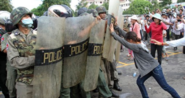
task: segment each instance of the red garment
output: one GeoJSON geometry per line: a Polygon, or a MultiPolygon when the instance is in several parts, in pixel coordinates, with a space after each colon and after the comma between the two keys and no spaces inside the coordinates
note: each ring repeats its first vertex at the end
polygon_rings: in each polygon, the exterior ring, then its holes
{"type": "MultiPolygon", "coordinates": [[[[153,22],[151,23],[149,28],[147,28],[146,24],[145,26],[146,32],[149,33],[151,32],[151,39],[154,39],[160,42],[163,42],[163,30],[166,30],[167,28],[165,24],[163,23],[162,23],[159,25],[157,25],[157,24],[153,22]]],[[[152,41],[151,43],[153,43],[152,41]]]]}

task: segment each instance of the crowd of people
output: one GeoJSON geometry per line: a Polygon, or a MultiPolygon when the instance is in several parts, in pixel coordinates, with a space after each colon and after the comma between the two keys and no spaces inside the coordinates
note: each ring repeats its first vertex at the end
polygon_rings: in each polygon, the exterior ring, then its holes
{"type": "MultiPolygon", "coordinates": [[[[185,39],[181,39],[184,35],[185,30],[184,9],[182,6],[176,6],[176,9],[168,9],[161,11],[158,9],[154,12],[140,16],[134,15],[128,19],[128,23],[124,23],[123,30],[117,24],[117,20],[115,20],[115,24],[111,23],[108,27],[112,36],[116,40],[120,42],[124,46],[129,49],[129,60],[134,60],[136,68],[138,69],[140,74],[137,80],[137,84],[141,93],[143,98],[149,98],[148,94],[144,85],[144,83],[150,76],[154,77],[158,84],[174,98],[181,98],[179,95],[166,81],[163,74],[161,64],[162,66],[162,58],[166,58],[168,61],[168,55],[166,52],[164,45],[169,45],[174,47],[174,51],[177,51],[177,46],[185,45],[185,39]],[[154,59],[156,52],[157,51],[158,61],[154,59]],[[145,46],[151,46],[151,51],[145,46]]],[[[33,87],[32,82],[34,78],[35,54],[35,48],[37,36],[37,21],[33,20],[32,14],[27,8],[23,7],[19,7],[14,9],[11,13],[6,11],[0,11],[0,33],[1,43],[0,51],[0,86],[5,97],[6,98],[32,98],[33,87]]],[[[93,90],[95,92],[99,91],[99,98],[119,97],[112,89],[119,91],[122,91],[122,89],[119,85],[118,73],[116,69],[116,61],[111,62],[105,59],[106,58],[101,58],[101,60],[104,64],[104,66],[99,68],[99,73],[97,81],[97,89],[93,90]],[[111,82],[113,81],[113,87],[111,83],[111,82]]],[[[91,98],[90,90],[89,92],[84,91],[82,87],[83,83],[81,83],[73,87],[65,88],[61,86],[59,98],[91,98]]],[[[72,10],[68,6],[64,5],[52,5],[42,16],[54,16],[67,18],[72,16],[72,10]]],[[[79,9],[78,13],[78,17],[83,16],[88,14],[92,14],[96,21],[104,20],[107,21],[107,12],[104,6],[100,6],[95,9],[91,9],[83,8],[79,9]]],[[[105,27],[101,29],[106,30],[105,27]]]]}
{"type": "MultiPolygon", "coordinates": [[[[163,42],[172,40],[176,40],[180,38],[184,37],[184,28],[185,30],[184,23],[184,7],[180,5],[176,5],[175,8],[171,9],[172,8],[167,9],[163,9],[161,12],[159,9],[157,9],[151,13],[149,12],[148,14],[140,15],[134,15],[131,17],[124,17],[128,20],[124,22],[124,30],[128,31],[132,31],[136,32],[137,36],[141,36],[142,41],[147,45],[149,45],[151,44],[151,53],[154,58],[156,49],[158,52],[158,60],[160,63],[161,65],[162,58],[166,58],[167,61],[168,59],[168,54],[166,53],[166,49],[160,46],[157,46],[151,43],[150,44],[150,38],[155,39],[158,41],[163,42]],[[155,32],[160,31],[161,32],[160,33],[153,33],[150,28],[156,25],[150,23],[154,22],[153,17],[159,18],[158,19],[162,22],[163,22],[165,26],[164,30],[162,30],[163,34],[159,28],[161,27],[155,27],[159,30],[156,31],[155,29],[155,32]],[[136,23],[132,21],[137,21],[137,23],[136,23]],[[135,30],[140,29],[138,31],[135,30]],[[139,27],[138,25],[139,23],[139,27]]],[[[174,47],[174,51],[177,51],[177,47],[174,47]]],[[[127,56],[130,56],[130,51],[129,49],[129,55],[127,56]]]]}

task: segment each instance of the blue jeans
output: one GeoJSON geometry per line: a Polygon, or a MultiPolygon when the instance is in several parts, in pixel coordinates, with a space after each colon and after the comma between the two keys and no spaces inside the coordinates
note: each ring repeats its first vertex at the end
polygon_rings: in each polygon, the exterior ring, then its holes
{"type": "Polygon", "coordinates": [[[142,79],[140,75],[137,80],[137,84],[139,88],[143,98],[149,98],[147,91],[144,85],[144,83],[149,77],[153,76],[154,78],[163,89],[169,93],[170,93],[173,98],[181,98],[178,94],[172,87],[168,85],[163,74],[163,72],[160,64],[158,67],[157,67],[152,71],[148,74],[144,76],[143,75],[142,79]]]}

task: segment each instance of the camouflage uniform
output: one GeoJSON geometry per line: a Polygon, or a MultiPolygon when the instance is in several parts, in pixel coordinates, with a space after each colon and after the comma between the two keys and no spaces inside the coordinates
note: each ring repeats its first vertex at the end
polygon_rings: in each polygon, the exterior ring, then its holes
{"type": "MultiPolygon", "coordinates": [[[[15,68],[11,66],[10,62],[7,60],[6,66],[7,74],[7,79],[6,84],[9,91],[9,94],[10,98],[15,98],[16,96],[16,91],[15,87],[16,75],[17,75],[16,72],[15,68]]],[[[8,33],[7,33],[2,36],[2,40],[1,43],[2,41],[1,48],[2,50],[6,49],[7,41],[7,39],[10,34],[8,33]]]]}
{"type": "MultiPolygon", "coordinates": [[[[35,52],[34,48],[36,43],[36,36],[37,32],[33,31],[34,30],[27,28],[29,29],[29,33],[27,35],[22,33],[19,29],[14,30],[7,40],[7,51],[8,59],[11,63],[11,66],[15,67],[17,71],[16,90],[17,88],[17,98],[32,98],[32,85],[33,75],[35,60],[35,55],[34,57],[35,52]]],[[[32,15],[30,11],[27,8],[21,7],[14,9],[11,14],[11,18],[13,25],[17,25],[25,14],[26,16],[27,14],[31,16],[32,15]]]]}
{"type": "Polygon", "coordinates": [[[127,32],[129,32],[129,24],[127,19],[125,23],[124,21],[123,29],[127,32]]]}

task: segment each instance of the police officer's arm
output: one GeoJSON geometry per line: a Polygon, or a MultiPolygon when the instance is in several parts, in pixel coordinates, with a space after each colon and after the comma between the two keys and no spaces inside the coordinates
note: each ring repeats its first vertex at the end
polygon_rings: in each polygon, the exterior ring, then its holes
{"type": "Polygon", "coordinates": [[[6,47],[7,39],[5,36],[7,36],[5,34],[1,37],[4,39],[1,39],[1,51],[4,51],[2,52],[7,53],[6,47]]]}
{"type": "Polygon", "coordinates": [[[8,59],[11,63],[11,66],[13,66],[18,69],[22,69],[27,68],[34,65],[35,60],[35,56],[22,57],[21,58],[17,49],[14,45],[10,36],[7,41],[8,42],[7,53],[8,59]]]}
{"type": "Polygon", "coordinates": [[[93,26],[98,23],[98,21],[95,17],[95,20],[88,26],[82,31],[79,33],[79,36],[82,37],[88,34],[93,26]]]}

